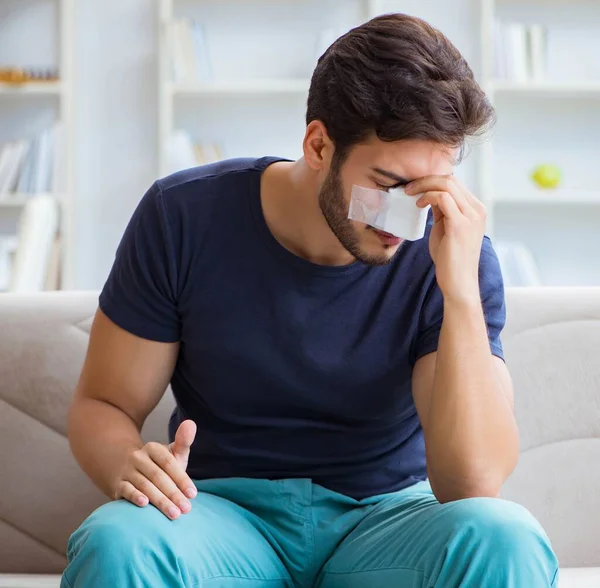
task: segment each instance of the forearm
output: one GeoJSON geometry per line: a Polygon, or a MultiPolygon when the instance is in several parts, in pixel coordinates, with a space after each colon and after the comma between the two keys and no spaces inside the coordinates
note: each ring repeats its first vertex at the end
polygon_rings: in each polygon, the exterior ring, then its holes
{"type": "Polygon", "coordinates": [[[111,404],[98,400],[87,398],[76,398],[70,408],[68,420],[68,436],[71,449],[79,465],[98,487],[110,498],[114,498],[114,483],[125,463],[128,454],[133,451],[142,447],[143,443],[137,425],[126,413],[111,404]]]}
{"type": "Polygon", "coordinates": [[[511,402],[501,384],[497,368],[490,350],[483,310],[479,301],[444,301],[444,317],[440,335],[431,401],[425,433],[429,477],[436,494],[451,500],[463,497],[487,495],[496,496],[503,482],[513,469],[518,456],[518,435],[511,402]]]}

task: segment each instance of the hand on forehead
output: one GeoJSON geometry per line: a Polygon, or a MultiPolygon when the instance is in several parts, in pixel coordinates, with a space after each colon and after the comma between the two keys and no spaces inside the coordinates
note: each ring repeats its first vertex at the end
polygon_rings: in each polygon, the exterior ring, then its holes
{"type": "Polygon", "coordinates": [[[371,178],[375,181],[387,187],[407,184],[408,182],[430,176],[439,176],[454,174],[455,160],[458,154],[457,150],[438,145],[430,141],[422,140],[410,140],[394,142],[385,142],[373,137],[365,142],[354,146],[349,154],[346,163],[348,173],[351,177],[352,183],[359,184],[365,180],[358,177],[371,178]]]}

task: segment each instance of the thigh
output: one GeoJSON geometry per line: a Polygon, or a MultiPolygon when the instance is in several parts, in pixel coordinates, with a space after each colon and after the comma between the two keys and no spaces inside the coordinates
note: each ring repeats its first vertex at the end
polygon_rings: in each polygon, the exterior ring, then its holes
{"type": "Polygon", "coordinates": [[[317,585],[321,588],[348,588],[369,586],[414,588],[493,587],[533,586],[550,587],[556,576],[557,562],[544,531],[531,514],[519,505],[499,499],[475,498],[440,504],[435,498],[428,485],[420,484],[413,489],[408,489],[383,499],[345,539],[323,569],[317,585]]]}
{"type": "Polygon", "coordinates": [[[231,501],[208,493],[200,492],[192,502],[192,511],[172,522],[153,506],[139,508],[124,500],[112,502],[96,510],[70,538],[68,550],[69,564],[65,573],[65,585],[73,587],[98,585],[109,586],[204,586],[208,587],[267,586],[271,588],[291,585],[288,573],[272,547],[258,529],[255,517],[231,501]]]}

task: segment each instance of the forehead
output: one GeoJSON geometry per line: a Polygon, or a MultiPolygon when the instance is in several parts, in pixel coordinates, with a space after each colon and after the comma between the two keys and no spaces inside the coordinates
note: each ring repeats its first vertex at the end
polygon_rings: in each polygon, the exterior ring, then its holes
{"type": "Polygon", "coordinates": [[[393,142],[385,142],[374,137],[365,142],[354,146],[347,159],[348,168],[357,174],[361,170],[366,173],[371,172],[374,167],[391,172],[409,179],[414,179],[429,175],[443,175],[453,173],[455,160],[458,154],[458,149],[450,148],[431,141],[415,139],[393,142]]]}

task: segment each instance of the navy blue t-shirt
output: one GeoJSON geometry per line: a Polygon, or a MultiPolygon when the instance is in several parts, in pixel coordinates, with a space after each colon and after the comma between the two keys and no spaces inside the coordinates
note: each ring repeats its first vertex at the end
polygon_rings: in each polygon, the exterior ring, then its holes
{"type": "MultiPolygon", "coordinates": [[[[357,498],[399,490],[426,477],[424,439],[411,392],[411,376],[415,360],[437,349],[444,305],[426,239],[404,244],[389,266],[373,267],[357,262],[347,266],[320,266],[298,257],[279,244],[265,223],[260,200],[260,173],[278,158],[230,160],[181,172],[156,182],[142,199],[125,232],[111,273],[100,297],[100,307],[109,318],[124,329],[145,339],[180,343],[180,353],[171,382],[177,405],[169,426],[171,439],[181,421],[192,418],[199,426],[187,469],[192,478],[248,477],[253,478],[308,478],[330,489],[357,498]]],[[[502,358],[500,336],[505,320],[503,283],[497,258],[487,236],[483,243],[480,266],[480,285],[492,353],[502,358]]]]}

